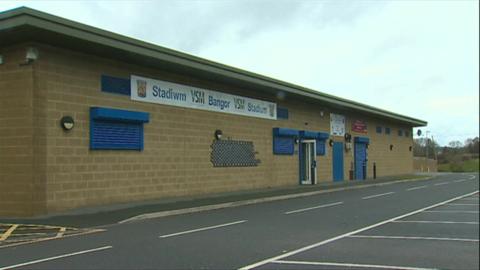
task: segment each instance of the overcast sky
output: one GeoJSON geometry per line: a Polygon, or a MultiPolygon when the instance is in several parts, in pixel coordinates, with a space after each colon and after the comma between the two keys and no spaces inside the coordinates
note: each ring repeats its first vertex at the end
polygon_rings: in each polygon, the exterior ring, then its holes
{"type": "Polygon", "coordinates": [[[428,127],[421,129],[429,132],[442,146],[453,140],[463,140],[479,135],[479,1],[296,1],[268,0],[242,1],[237,0],[195,1],[0,1],[0,12],[23,5],[107,30],[254,72],[395,112],[428,121],[428,127]]]}

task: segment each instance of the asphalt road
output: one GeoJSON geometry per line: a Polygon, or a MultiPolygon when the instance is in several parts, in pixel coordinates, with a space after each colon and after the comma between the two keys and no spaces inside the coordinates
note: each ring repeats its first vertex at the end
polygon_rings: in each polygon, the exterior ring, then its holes
{"type": "Polygon", "coordinates": [[[104,226],[105,232],[59,239],[0,249],[0,270],[13,269],[228,269],[343,269],[364,269],[368,268],[393,269],[479,269],[478,174],[450,174],[438,176],[431,180],[407,182],[327,193],[313,196],[184,215],[145,220],[129,223],[104,226]]]}

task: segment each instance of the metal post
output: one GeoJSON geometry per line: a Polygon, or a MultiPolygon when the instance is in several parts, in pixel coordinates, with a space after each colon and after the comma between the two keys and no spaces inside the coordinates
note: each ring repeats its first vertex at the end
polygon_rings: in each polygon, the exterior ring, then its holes
{"type": "Polygon", "coordinates": [[[373,162],[373,179],[376,179],[376,162],[373,162]]]}

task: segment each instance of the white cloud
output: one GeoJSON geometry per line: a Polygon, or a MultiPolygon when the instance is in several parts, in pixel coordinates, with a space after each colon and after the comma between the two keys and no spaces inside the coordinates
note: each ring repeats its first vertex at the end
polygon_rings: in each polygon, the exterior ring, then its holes
{"type": "Polygon", "coordinates": [[[3,1],[0,10],[8,9],[22,4],[91,25],[197,55],[202,57],[322,91],[428,121],[428,128],[442,145],[453,139],[463,140],[469,136],[479,136],[479,112],[478,95],[479,87],[479,56],[478,1],[271,1],[107,1],[103,2],[81,1],[3,1]]]}

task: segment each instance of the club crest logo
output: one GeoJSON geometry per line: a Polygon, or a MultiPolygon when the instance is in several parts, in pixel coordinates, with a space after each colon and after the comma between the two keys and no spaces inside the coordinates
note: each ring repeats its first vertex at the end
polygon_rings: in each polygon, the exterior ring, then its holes
{"type": "Polygon", "coordinates": [[[146,94],[147,82],[145,80],[137,80],[137,93],[138,97],[146,98],[146,94]]]}

